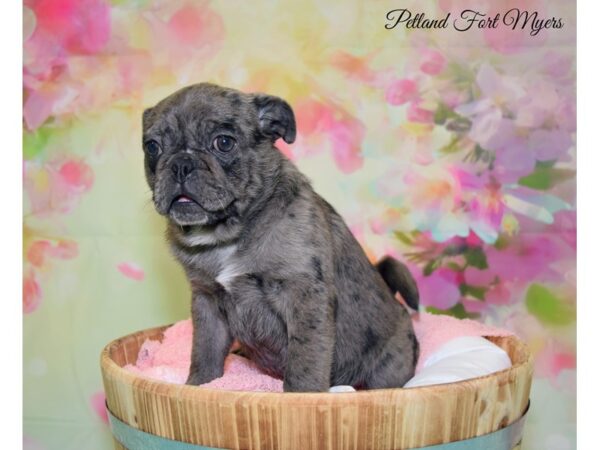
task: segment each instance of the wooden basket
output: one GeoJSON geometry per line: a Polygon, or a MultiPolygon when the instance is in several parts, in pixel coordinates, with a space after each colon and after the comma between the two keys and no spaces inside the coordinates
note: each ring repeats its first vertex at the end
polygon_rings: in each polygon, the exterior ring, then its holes
{"type": "MultiPolygon", "coordinates": [[[[515,337],[487,337],[508,352],[513,364],[511,368],[486,376],[455,383],[406,389],[387,389],[363,391],[352,393],[265,393],[216,390],[161,382],[139,376],[122,368],[126,364],[136,362],[139,348],[147,338],[161,340],[165,326],[138,332],[113,341],[101,353],[101,364],[108,409],[113,416],[132,428],[169,439],[223,449],[395,449],[418,448],[468,439],[497,431],[519,420],[527,409],[532,376],[532,358],[525,345],[515,337]]],[[[116,449],[125,449],[115,440],[116,449]]]]}

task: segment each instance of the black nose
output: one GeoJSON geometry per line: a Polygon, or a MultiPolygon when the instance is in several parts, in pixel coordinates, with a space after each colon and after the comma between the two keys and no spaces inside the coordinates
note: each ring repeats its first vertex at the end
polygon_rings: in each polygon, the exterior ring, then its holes
{"type": "Polygon", "coordinates": [[[187,157],[177,159],[171,163],[171,169],[173,173],[175,180],[181,183],[185,181],[188,177],[190,173],[194,170],[194,164],[192,160],[187,157]]]}

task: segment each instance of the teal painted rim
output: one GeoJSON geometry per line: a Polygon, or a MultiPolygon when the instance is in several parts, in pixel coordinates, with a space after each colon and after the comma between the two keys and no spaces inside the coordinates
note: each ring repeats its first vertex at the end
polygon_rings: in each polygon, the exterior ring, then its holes
{"type": "MultiPolygon", "coordinates": [[[[129,450],[226,450],[178,441],[147,433],[123,422],[114,416],[107,407],[108,416],[112,432],[116,440],[129,450]]],[[[520,443],[527,412],[529,408],[529,404],[521,417],[510,425],[491,433],[465,440],[418,448],[422,450],[511,450],[520,443]]]]}

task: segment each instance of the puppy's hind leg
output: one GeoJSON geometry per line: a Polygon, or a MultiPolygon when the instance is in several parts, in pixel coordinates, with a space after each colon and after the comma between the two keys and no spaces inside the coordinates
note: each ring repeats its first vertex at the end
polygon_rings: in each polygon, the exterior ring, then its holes
{"type": "Polygon", "coordinates": [[[413,332],[399,327],[399,335],[394,335],[384,347],[370,369],[365,385],[365,389],[373,389],[396,388],[402,387],[406,382],[414,376],[416,363],[418,358],[419,350],[419,344],[413,332]]]}

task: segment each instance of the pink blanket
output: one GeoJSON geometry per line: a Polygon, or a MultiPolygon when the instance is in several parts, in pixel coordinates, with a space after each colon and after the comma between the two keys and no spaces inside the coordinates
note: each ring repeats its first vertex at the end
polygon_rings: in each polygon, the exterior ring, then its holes
{"type": "MultiPolygon", "coordinates": [[[[178,322],[166,330],[162,342],[150,340],[146,340],[140,349],[136,365],[128,364],[125,368],[140,375],[168,382],[183,384],[187,378],[190,363],[192,334],[191,319],[178,322]]],[[[424,361],[443,344],[453,338],[461,336],[502,336],[511,335],[509,331],[485,325],[472,320],[460,320],[449,316],[420,313],[412,316],[417,338],[420,344],[421,351],[417,367],[417,373],[421,368],[424,361]]],[[[249,359],[230,353],[225,362],[224,376],[201,386],[219,389],[245,391],[282,392],[282,381],[262,373],[249,359]]]]}

